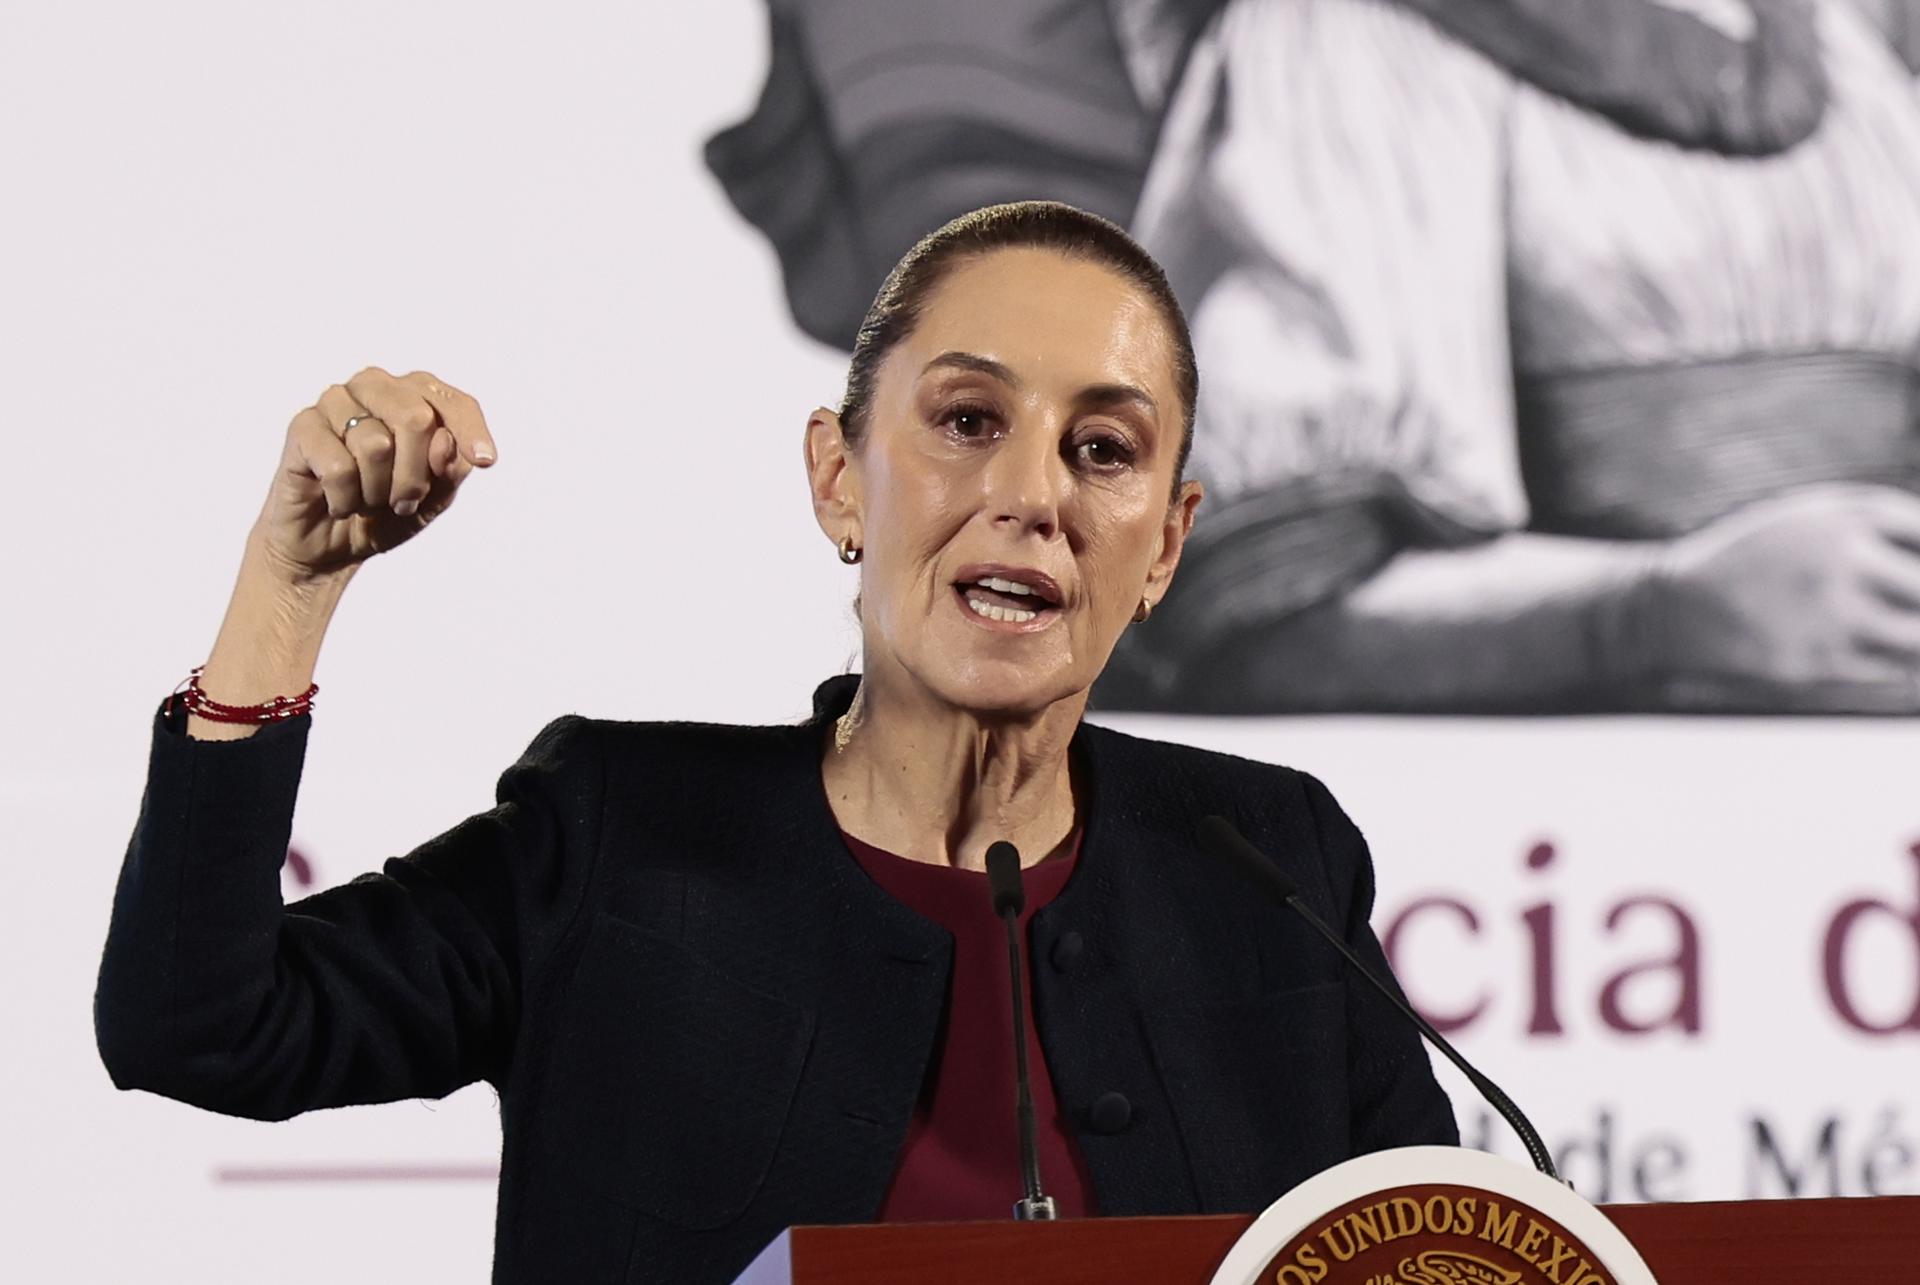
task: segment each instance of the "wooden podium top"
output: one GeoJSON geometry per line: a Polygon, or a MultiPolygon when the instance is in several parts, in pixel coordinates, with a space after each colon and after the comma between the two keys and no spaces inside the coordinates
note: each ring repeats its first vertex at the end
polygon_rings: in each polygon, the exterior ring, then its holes
{"type": "MultiPolygon", "coordinates": [[[[840,1285],[890,1285],[909,1280],[925,1285],[984,1281],[1004,1285],[1030,1280],[1067,1285],[1204,1285],[1252,1216],[1066,1220],[1054,1223],[978,1222],[794,1228],[781,1234],[737,1280],[737,1285],[787,1285],[791,1282],[836,1282],[840,1285]]],[[[1920,1196],[1601,1206],[1602,1211],[1628,1236],[1662,1285],[1799,1285],[1834,1278],[1834,1268],[1845,1268],[1844,1280],[1920,1281],[1920,1196]]]]}

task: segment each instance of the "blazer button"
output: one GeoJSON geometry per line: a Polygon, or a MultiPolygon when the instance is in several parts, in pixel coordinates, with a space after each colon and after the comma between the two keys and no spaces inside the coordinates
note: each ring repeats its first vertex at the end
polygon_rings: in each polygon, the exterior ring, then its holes
{"type": "Polygon", "coordinates": [[[1072,972],[1078,965],[1084,953],[1084,941],[1081,935],[1076,931],[1069,930],[1056,939],[1051,949],[1050,958],[1055,970],[1062,973],[1072,972]]]}
{"type": "Polygon", "coordinates": [[[1108,1092],[1094,1101],[1089,1109],[1088,1116],[1091,1127],[1098,1133],[1112,1135],[1120,1133],[1128,1127],[1131,1119],[1131,1104],[1126,1096],[1118,1092],[1108,1092]]]}

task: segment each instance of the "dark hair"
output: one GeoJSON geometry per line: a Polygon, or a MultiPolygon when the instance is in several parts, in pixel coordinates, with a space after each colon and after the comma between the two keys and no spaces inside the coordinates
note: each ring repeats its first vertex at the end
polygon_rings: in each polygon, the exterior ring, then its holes
{"type": "Polygon", "coordinates": [[[1157,306],[1175,345],[1175,373],[1183,406],[1182,436],[1174,473],[1175,488],[1181,483],[1191,445],[1198,383],[1197,365],[1185,316],[1160,266],[1123,228],[1099,216],[1056,201],[1024,201],[984,207],[956,218],[921,239],[892,269],[871,304],[856,336],[840,416],[844,437],[850,447],[857,447],[864,434],[879,368],[890,351],[914,330],[931,294],[954,268],[975,257],[1003,248],[1043,248],[1105,266],[1144,290],[1157,306]]]}

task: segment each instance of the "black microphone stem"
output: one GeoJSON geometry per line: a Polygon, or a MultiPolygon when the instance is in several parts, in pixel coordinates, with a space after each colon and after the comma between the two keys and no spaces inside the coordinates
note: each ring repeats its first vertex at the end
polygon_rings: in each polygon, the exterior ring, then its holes
{"type": "Polygon", "coordinates": [[[1042,1191],[1037,1140],[1027,1055],[1027,1025],[1023,981],[1024,972],[1017,921],[1025,906],[1020,856],[1012,844],[999,840],[988,848],[986,862],[993,907],[1006,929],[1012,1001],[1016,1083],[1016,1120],[1024,1195],[1013,1207],[1017,1220],[1054,1220],[1057,1216],[1055,1202],[1042,1191]]]}
{"type": "Polygon", "coordinates": [[[1020,1203],[1034,1211],[1044,1206],[1046,1213],[1015,1211],[1023,1218],[1052,1218],[1052,1201],[1042,1191],[1036,1144],[1029,1141],[1036,1138],[1036,1126],[1027,1056],[1026,1023],[1023,988],[1021,984],[1022,956],[1018,946],[1016,917],[1009,911],[1002,914],[1007,930],[1014,1019],[1017,1093],[1017,1124],[1022,1141],[1021,1154],[1024,1200],[1020,1203]]]}
{"type": "Polygon", "coordinates": [[[1222,816],[1203,817],[1195,832],[1200,847],[1237,866],[1278,902],[1296,912],[1323,937],[1383,996],[1464,1074],[1471,1084],[1517,1133],[1535,1167],[1550,1178],[1559,1179],[1547,1147],[1530,1121],[1506,1093],[1464,1059],[1452,1045],[1391,986],[1374,973],[1331,928],[1303,903],[1292,880],[1264,853],[1244,837],[1222,816]]]}
{"type": "Polygon", "coordinates": [[[1536,1129],[1507,1094],[1466,1060],[1422,1015],[1378,982],[1372,973],[1338,935],[1301,901],[1296,892],[1285,897],[1285,902],[1311,924],[1357,969],[1365,976],[1416,1025],[1423,1035],[1453,1063],[1514,1130],[1525,1147],[1534,1166],[1548,1177],[1559,1179],[1550,1154],[1536,1129]]]}

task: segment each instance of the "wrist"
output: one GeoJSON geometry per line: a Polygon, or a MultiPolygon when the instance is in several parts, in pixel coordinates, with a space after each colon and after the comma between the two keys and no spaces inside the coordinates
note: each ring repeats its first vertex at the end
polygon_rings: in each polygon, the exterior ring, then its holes
{"type": "Polygon", "coordinates": [[[293,606],[335,602],[361,565],[357,561],[332,570],[319,572],[293,562],[274,549],[263,528],[257,523],[248,534],[242,562],[241,577],[252,582],[261,589],[293,606]]]}
{"type": "Polygon", "coordinates": [[[327,628],[352,573],[351,569],[319,576],[301,575],[276,558],[260,539],[250,538],[221,628],[205,664],[204,683],[210,695],[224,703],[247,704],[302,690],[310,681],[327,628]]]}
{"type": "Polygon", "coordinates": [[[1668,629],[1672,595],[1667,541],[1624,544],[1608,590],[1596,597],[1593,646],[1595,669],[1601,691],[1613,695],[1608,703],[1629,710],[1654,710],[1665,706],[1665,691],[1673,673],[1668,629]]]}

